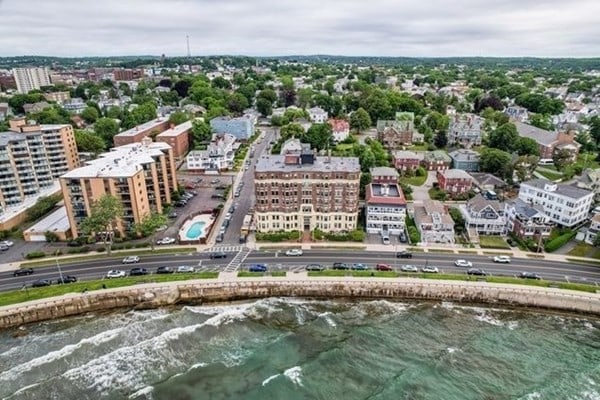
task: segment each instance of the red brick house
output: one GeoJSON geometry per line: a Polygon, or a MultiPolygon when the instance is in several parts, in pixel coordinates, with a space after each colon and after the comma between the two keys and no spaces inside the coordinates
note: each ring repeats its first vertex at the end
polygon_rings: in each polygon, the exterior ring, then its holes
{"type": "Polygon", "coordinates": [[[398,150],[392,153],[392,161],[394,166],[401,174],[405,172],[410,170],[414,171],[419,168],[420,165],[423,160],[423,153],[414,153],[416,152],[398,150]]]}
{"type": "Polygon", "coordinates": [[[465,170],[452,169],[441,171],[437,171],[437,181],[440,189],[444,190],[451,196],[455,196],[467,193],[472,189],[472,178],[465,170]]]}

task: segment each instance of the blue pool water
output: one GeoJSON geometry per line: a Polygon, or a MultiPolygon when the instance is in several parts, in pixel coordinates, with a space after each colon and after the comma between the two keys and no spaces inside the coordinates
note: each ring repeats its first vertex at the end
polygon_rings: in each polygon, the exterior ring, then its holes
{"type": "Polygon", "coordinates": [[[186,238],[192,240],[196,240],[200,238],[203,234],[206,223],[202,221],[200,221],[192,224],[188,229],[186,233],[186,238]]]}

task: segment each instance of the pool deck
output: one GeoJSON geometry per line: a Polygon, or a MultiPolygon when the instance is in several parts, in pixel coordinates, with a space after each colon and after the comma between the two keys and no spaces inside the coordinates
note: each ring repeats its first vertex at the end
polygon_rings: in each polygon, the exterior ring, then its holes
{"type": "Polygon", "coordinates": [[[209,231],[210,233],[210,228],[215,221],[214,217],[210,214],[199,214],[184,222],[184,223],[180,229],[178,234],[180,242],[198,241],[207,237],[209,231]],[[188,238],[186,234],[192,225],[198,222],[205,222],[202,233],[199,237],[193,238],[188,238]]]}

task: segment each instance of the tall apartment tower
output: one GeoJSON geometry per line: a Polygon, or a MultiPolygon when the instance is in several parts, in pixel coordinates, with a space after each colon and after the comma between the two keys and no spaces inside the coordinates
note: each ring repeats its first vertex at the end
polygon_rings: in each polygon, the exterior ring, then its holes
{"type": "Polygon", "coordinates": [[[125,235],[146,216],[152,212],[163,212],[165,205],[171,203],[171,193],[177,189],[176,167],[172,147],[165,143],[153,141],[148,137],[139,142],[113,148],[110,152],[101,154],[98,159],[90,161],[84,166],[71,171],[59,178],[73,237],[81,236],[81,223],[89,215],[92,205],[104,195],[114,196],[121,202],[124,213],[116,229],[121,235],[125,235]]]}
{"type": "Polygon", "coordinates": [[[17,86],[17,90],[21,93],[27,93],[32,90],[39,89],[43,86],[47,86],[51,85],[49,73],[47,67],[34,67],[30,68],[13,68],[13,75],[17,86]]]}

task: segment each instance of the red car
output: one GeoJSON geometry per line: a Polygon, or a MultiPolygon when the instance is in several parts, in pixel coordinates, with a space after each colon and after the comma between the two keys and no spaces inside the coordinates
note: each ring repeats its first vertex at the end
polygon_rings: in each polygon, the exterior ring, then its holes
{"type": "Polygon", "coordinates": [[[387,264],[379,263],[381,264],[377,264],[375,268],[378,271],[393,271],[393,267],[387,264]]]}

